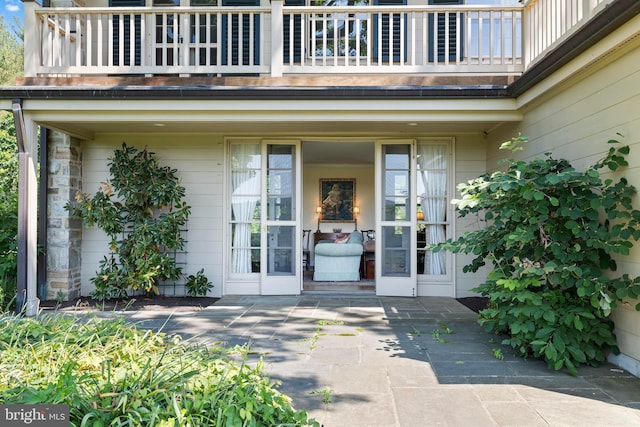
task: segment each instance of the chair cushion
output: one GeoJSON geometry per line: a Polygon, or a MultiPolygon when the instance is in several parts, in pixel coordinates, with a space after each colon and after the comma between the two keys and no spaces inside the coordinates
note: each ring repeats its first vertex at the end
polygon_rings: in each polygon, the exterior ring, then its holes
{"type": "Polygon", "coordinates": [[[363,236],[361,232],[359,231],[355,231],[349,234],[349,243],[358,244],[362,244],[363,242],[363,236]]]}

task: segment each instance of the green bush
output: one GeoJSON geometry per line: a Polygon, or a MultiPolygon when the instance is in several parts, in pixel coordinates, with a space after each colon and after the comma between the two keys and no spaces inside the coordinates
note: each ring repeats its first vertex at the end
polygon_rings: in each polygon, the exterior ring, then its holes
{"type": "MultiPolygon", "coordinates": [[[[488,261],[493,265],[486,281],[474,290],[490,298],[490,307],[480,313],[479,321],[487,330],[509,335],[503,342],[512,346],[523,356],[531,355],[545,359],[549,366],[557,370],[566,367],[570,373],[576,374],[576,367],[583,363],[596,365],[604,361],[609,351],[618,352],[613,322],[608,318],[619,300],[640,296],[640,280],[624,275],[617,277],[613,274],[617,267],[615,257],[628,255],[632,246],[640,237],[640,211],[632,208],[632,198],[637,192],[625,179],[603,179],[599,171],[606,169],[613,171],[628,164],[624,158],[629,152],[629,146],[612,147],[603,158],[583,171],[577,171],[565,160],[555,160],[547,153],[545,158],[527,162],[508,159],[501,162],[505,170],[482,176],[458,187],[463,198],[455,201],[459,215],[483,214],[487,226],[435,248],[473,254],[475,258],[463,271],[476,271],[488,261]]],[[[504,149],[519,150],[526,138],[516,138],[502,145],[504,149]]]]}
{"type": "Polygon", "coordinates": [[[18,185],[18,170],[17,147],[14,124],[11,114],[5,112],[0,114],[0,312],[6,309],[15,300],[17,280],[17,237],[18,185]]]}
{"type": "Polygon", "coordinates": [[[92,295],[99,299],[127,297],[127,291],[141,289],[151,294],[159,294],[158,283],[167,280],[178,280],[182,275],[182,270],[177,265],[171,252],[183,250],[184,240],[181,233],[190,213],[190,207],[184,202],[185,188],[181,185],[176,169],[160,165],[154,153],[144,149],[140,151],[123,143],[121,149],[115,150],[109,165],[111,180],[103,183],[99,191],[93,196],[78,192],[74,205],[70,203],[65,207],[74,216],[82,219],[87,225],[100,227],[110,238],[110,252],[100,263],[100,269],[91,280],[96,288],[92,295]]]}
{"type": "Polygon", "coordinates": [[[293,408],[289,397],[279,392],[263,374],[262,361],[253,368],[246,363],[247,347],[223,348],[188,345],[178,337],[138,329],[119,320],[80,319],[59,314],[27,319],[14,316],[0,317],[0,404],[67,404],[70,409],[70,425],[75,426],[238,426],[319,425],[316,421],[308,418],[307,413],[293,408]]]}
{"type": "Polygon", "coordinates": [[[213,285],[204,274],[204,269],[200,269],[195,275],[191,275],[187,276],[187,280],[185,284],[186,292],[187,296],[205,296],[213,287],[213,285]]]}

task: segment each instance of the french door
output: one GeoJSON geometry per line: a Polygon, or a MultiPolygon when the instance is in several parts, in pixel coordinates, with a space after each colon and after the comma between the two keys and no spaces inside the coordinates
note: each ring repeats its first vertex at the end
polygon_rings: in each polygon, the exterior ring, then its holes
{"type": "Polygon", "coordinates": [[[302,282],[302,262],[300,258],[300,237],[302,233],[300,227],[301,203],[299,195],[301,190],[301,152],[299,142],[282,141],[263,142],[263,166],[264,176],[262,213],[261,254],[261,295],[300,294],[302,282]]]}
{"type": "Polygon", "coordinates": [[[376,146],[376,225],[376,293],[380,295],[413,297],[417,295],[416,257],[416,231],[415,210],[416,191],[414,181],[416,167],[415,152],[415,140],[397,140],[395,141],[377,141],[376,146]]]}
{"type": "Polygon", "coordinates": [[[230,294],[299,295],[302,285],[302,267],[300,241],[298,236],[302,234],[300,226],[301,208],[301,164],[300,145],[298,141],[269,141],[248,140],[231,142],[229,147],[230,155],[230,254],[230,260],[225,293],[230,294]]]}

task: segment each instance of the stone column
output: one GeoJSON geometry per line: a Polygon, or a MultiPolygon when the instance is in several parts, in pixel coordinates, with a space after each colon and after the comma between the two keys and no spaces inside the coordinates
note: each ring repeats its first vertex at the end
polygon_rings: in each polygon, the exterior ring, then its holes
{"type": "Polygon", "coordinates": [[[74,200],[77,191],[81,190],[81,170],[82,158],[80,141],[66,134],[50,130],[48,134],[48,209],[47,216],[48,220],[47,239],[47,300],[52,300],[64,295],[64,300],[73,300],[81,295],[81,252],[82,224],[81,220],[71,217],[69,213],[64,207],[70,201],[74,200]]]}

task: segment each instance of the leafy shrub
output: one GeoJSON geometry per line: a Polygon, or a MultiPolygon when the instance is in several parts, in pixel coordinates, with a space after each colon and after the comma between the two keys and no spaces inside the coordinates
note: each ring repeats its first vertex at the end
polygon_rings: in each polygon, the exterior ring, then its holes
{"type": "Polygon", "coordinates": [[[90,319],[85,321],[68,316],[53,315],[27,319],[11,316],[0,318],[0,404],[69,404],[71,426],[126,426],[141,427],[152,426],[236,426],[319,425],[316,421],[308,418],[307,413],[293,408],[289,397],[279,392],[263,374],[262,362],[253,368],[246,363],[247,347],[222,348],[188,345],[177,337],[140,330],[117,319],[106,320],[90,319]]]}
{"type": "Polygon", "coordinates": [[[100,227],[110,238],[110,252],[100,263],[100,269],[91,280],[96,288],[92,295],[99,299],[127,297],[127,290],[142,289],[148,293],[159,294],[158,283],[167,280],[178,280],[183,274],[171,255],[172,251],[182,249],[185,243],[180,230],[186,223],[191,209],[184,201],[185,189],[181,184],[176,169],[160,165],[154,153],[145,149],[140,151],[123,143],[121,149],[115,151],[109,164],[111,180],[103,183],[98,192],[92,197],[84,193],[77,193],[75,206],[69,203],[66,207],[72,215],[81,218],[87,225],[100,227]]]}
{"type": "MultiPolygon", "coordinates": [[[[555,160],[547,153],[546,158],[529,161],[503,160],[506,170],[483,176],[459,186],[463,198],[455,201],[460,216],[483,213],[487,224],[484,228],[466,234],[455,241],[449,241],[437,248],[474,254],[475,258],[463,271],[476,271],[489,260],[493,268],[485,282],[474,290],[490,298],[490,307],[480,313],[479,321],[489,331],[509,334],[503,342],[512,346],[523,356],[531,355],[545,359],[549,366],[557,370],[566,367],[570,373],[576,374],[576,367],[583,363],[596,365],[604,361],[609,351],[618,352],[613,323],[607,318],[619,300],[640,296],[640,280],[624,275],[615,278],[613,274],[617,267],[614,256],[628,255],[633,243],[640,238],[640,211],[632,209],[632,198],[636,191],[625,179],[602,179],[600,173],[604,168],[613,171],[627,164],[625,157],[629,152],[629,146],[611,147],[606,156],[582,172],[576,170],[565,160],[555,160]]],[[[518,150],[526,138],[514,138],[500,148],[518,150]]]]}
{"type": "Polygon", "coordinates": [[[208,279],[204,274],[204,269],[200,269],[195,275],[191,275],[187,276],[187,280],[185,284],[186,292],[188,296],[203,296],[207,294],[213,287],[212,283],[208,279]]]}
{"type": "Polygon", "coordinates": [[[18,222],[17,218],[18,204],[18,170],[17,145],[13,120],[10,114],[5,112],[0,114],[0,312],[7,308],[10,303],[15,299],[17,280],[17,234],[18,222]]]}

